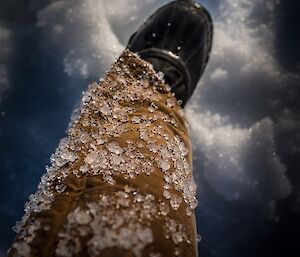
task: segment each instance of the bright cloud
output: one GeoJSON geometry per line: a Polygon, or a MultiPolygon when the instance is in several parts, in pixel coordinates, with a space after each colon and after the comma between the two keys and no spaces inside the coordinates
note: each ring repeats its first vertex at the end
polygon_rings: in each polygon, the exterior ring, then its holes
{"type": "Polygon", "coordinates": [[[278,103],[276,95],[285,93],[285,86],[298,78],[281,70],[274,57],[274,34],[273,30],[275,1],[226,0],[221,2],[218,14],[215,18],[215,33],[214,44],[210,62],[190,105],[187,112],[192,126],[192,136],[198,143],[196,148],[205,155],[204,175],[207,181],[213,188],[227,199],[260,200],[268,201],[280,199],[287,196],[291,190],[291,186],[286,174],[286,168],[277,153],[274,130],[276,123],[270,115],[273,105],[278,103]],[[265,117],[257,114],[266,113],[265,117]]]}

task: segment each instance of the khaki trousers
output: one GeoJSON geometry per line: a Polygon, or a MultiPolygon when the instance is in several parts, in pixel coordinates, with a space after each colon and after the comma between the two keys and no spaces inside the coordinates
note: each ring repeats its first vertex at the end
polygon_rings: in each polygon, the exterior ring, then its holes
{"type": "Polygon", "coordinates": [[[43,176],[36,193],[30,196],[29,201],[25,206],[25,215],[15,228],[17,235],[9,252],[9,256],[47,257],[52,256],[147,256],[151,257],[190,256],[197,256],[197,246],[194,210],[198,202],[195,197],[196,189],[192,174],[192,153],[185,119],[181,108],[160,75],[154,71],[150,64],[126,49],[119,59],[114,63],[104,79],[99,83],[92,84],[84,94],[81,105],[75,113],[69,128],[67,137],[62,139],[55,153],[51,157],[52,166],[47,168],[47,173],[43,176]]]}

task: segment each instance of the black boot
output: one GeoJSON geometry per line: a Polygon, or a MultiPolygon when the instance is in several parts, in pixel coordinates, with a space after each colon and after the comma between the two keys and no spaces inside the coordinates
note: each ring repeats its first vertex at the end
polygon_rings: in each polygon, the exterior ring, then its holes
{"type": "Polygon", "coordinates": [[[177,99],[182,101],[182,106],[184,106],[192,94],[203,72],[208,61],[212,42],[212,35],[213,31],[212,20],[207,10],[203,7],[190,0],[179,0],[170,3],[162,7],[151,16],[130,39],[127,48],[132,51],[138,53],[140,57],[152,64],[155,70],[165,73],[165,80],[171,87],[177,99]]]}

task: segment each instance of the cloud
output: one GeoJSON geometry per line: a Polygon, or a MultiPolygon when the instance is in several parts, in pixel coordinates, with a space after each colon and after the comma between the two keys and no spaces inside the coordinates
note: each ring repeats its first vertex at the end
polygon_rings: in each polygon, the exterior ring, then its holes
{"type": "MultiPolygon", "coordinates": [[[[274,123],[268,117],[260,121],[249,128],[241,128],[230,124],[227,119],[217,114],[205,113],[195,113],[189,108],[187,115],[193,128],[192,139],[196,144],[195,148],[202,153],[205,158],[200,160],[204,162],[204,175],[206,179],[216,191],[228,200],[238,200],[267,201],[280,199],[287,196],[290,192],[291,188],[290,183],[285,174],[286,168],[277,154],[274,142],[274,123]]],[[[200,164],[195,167],[195,172],[198,172],[197,168],[200,164]]]]}
{"type": "Polygon", "coordinates": [[[291,184],[286,174],[287,167],[282,161],[278,152],[276,136],[283,127],[278,128],[283,122],[280,115],[283,109],[288,109],[283,100],[287,96],[288,88],[291,84],[295,85],[299,79],[298,75],[283,71],[275,57],[274,36],[275,10],[278,1],[224,0],[220,4],[214,18],[214,44],[209,64],[188,107],[187,112],[192,129],[192,136],[196,142],[196,150],[204,154],[204,176],[208,183],[222,196],[229,200],[270,201],[284,198],[292,191],[291,184]]]}
{"type": "Polygon", "coordinates": [[[99,77],[120,54],[125,48],[126,41],[128,40],[129,31],[133,32],[137,23],[141,23],[145,15],[145,10],[152,9],[159,4],[157,0],[148,0],[142,3],[139,1],[134,1],[129,4],[128,1],[111,1],[105,0],[101,1],[95,0],[83,1],[75,0],[64,0],[62,1],[55,1],[39,12],[37,26],[43,29],[45,36],[45,45],[51,48],[51,53],[58,51],[62,57],[64,64],[64,71],[72,78],[80,77],[92,79],[98,79],[99,77]]]}
{"type": "Polygon", "coordinates": [[[100,72],[108,68],[108,64],[120,53],[123,48],[115,34],[112,31],[106,16],[102,1],[90,0],[92,1],[81,1],[77,0],[73,1],[68,0],[64,1],[55,1],[39,12],[37,26],[41,28],[45,34],[44,45],[51,49],[51,53],[58,53],[64,63],[64,71],[71,77],[97,78],[100,72]]]}

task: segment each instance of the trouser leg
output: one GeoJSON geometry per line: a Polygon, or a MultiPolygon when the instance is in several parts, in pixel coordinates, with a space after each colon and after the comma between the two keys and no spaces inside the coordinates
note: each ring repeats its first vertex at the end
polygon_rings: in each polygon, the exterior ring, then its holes
{"type": "Polygon", "coordinates": [[[186,124],[182,110],[158,74],[145,62],[127,49],[111,68],[101,83],[91,85],[83,97],[81,106],[74,116],[66,138],[62,140],[55,153],[51,158],[52,165],[43,177],[38,190],[25,206],[26,213],[17,228],[17,236],[11,248],[10,256],[147,256],[151,257],[166,256],[197,256],[197,250],[195,216],[193,211],[197,204],[195,193],[196,188],[192,174],[192,153],[186,124]]]}

